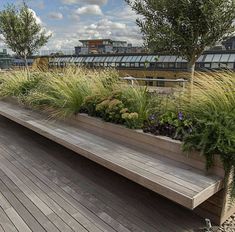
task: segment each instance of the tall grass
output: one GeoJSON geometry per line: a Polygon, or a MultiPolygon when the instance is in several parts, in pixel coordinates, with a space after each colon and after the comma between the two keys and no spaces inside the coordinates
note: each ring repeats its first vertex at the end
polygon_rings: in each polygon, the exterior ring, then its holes
{"type": "Polygon", "coordinates": [[[188,112],[197,116],[199,116],[204,112],[219,112],[224,111],[229,112],[235,108],[235,72],[228,72],[226,73],[213,73],[215,74],[197,73],[195,81],[192,92],[188,92],[184,93],[180,100],[182,110],[188,112]]]}
{"type": "MultiPolygon", "coordinates": [[[[219,155],[223,163],[227,178],[231,171],[235,172],[235,73],[227,73],[214,73],[213,75],[201,74],[197,75],[191,94],[187,93],[181,97],[181,110],[189,114],[194,122],[192,133],[187,135],[184,140],[184,149],[188,150],[195,149],[200,151],[205,155],[207,162],[207,169],[213,166],[215,153],[219,155]]],[[[235,196],[235,176],[231,186],[232,195],[235,196]]]]}
{"type": "Polygon", "coordinates": [[[31,106],[39,108],[49,112],[52,117],[68,117],[73,115],[79,112],[83,104],[86,97],[94,95],[94,94],[107,95],[110,90],[109,89],[115,79],[115,83],[118,75],[115,72],[106,70],[104,71],[91,71],[83,68],[79,69],[74,67],[70,67],[61,71],[58,70],[46,72],[45,75],[46,76],[45,81],[40,83],[37,88],[29,93],[25,99],[25,102],[31,106]],[[108,87],[104,86],[108,84],[108,87]]]}
{"type": "Polygon", "coordinates": [[[0,79],[0,97],[4,98],[9,96],[22,97],[28,94],[31,90],[35,88],[41,80],[41,76],[39,75],[35,75],[29,76],[27,72],[25,71],[17,71],[15,72],[7,72],[3,74],[1,74],[0,79]]]}

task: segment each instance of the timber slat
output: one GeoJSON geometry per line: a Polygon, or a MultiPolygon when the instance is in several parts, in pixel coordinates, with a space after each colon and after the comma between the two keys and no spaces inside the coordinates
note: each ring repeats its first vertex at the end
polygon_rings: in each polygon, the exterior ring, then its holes
{"type": "MultiPolygon", "coordinates": [[[[58,231],[65,232],[78,231],[82,228],[90,232],[169,232],[192,232],[204,225],[204,220],[185,208],[165,199],[153,192],[134,183],[71,151],[5,118],[0,116],[0,231],[31,231],[35,232],[46,231],[58,231]]],[[[139,159],[141,152],[135,157],[136,164],[145,164],[139,159]]]]}
{"type": "MultiPolygon", "coordinates": [[[[193,209],[199,205],[217,192],[222,189],[222,178],[214,175],[207,175],[202,171],[191,167],[176,161],[171,160],[156,153],[154,157],[147,152],[142,151],[128,147],[115,140],[109,140],[85,130],[83,125],[83,128],[76,127],[76,128],[65,122],[57,121],[50,121],[43,119],[41,114],[29,110],[10,103],[0,102],[0,114],[58,143],[91,160],[96,162],[113,171],[126,177],[131,180],[160,194],[188,208],[193,209]]],[[[34,196],[34,201],[39,202],[39,206],[46,215],[51,213],[43,203],[34,196]]]]}

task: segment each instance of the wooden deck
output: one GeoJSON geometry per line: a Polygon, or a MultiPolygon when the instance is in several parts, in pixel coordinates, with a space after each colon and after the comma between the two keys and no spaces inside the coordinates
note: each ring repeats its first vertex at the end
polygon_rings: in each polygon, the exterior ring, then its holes
{"type": "Polygon", "coordinates": [[[223,183],[222,178],[215,175],[209,175],[202,171],[191,166],[159,155],[157,149],[154,153],[145,150],[130,146],[115,139],[110,139],[96,134],[96,131],[91,131],[87,130],[86,125],[79,124],[75,126],[65,122],[59,121],[48,121],[45,116],[13,104],[4,102],[0,102],[0,114],[58,143],[95,162],[104,166],[113,171],[126,177],[131,180],[160,194],[190,209],[194,209],[199,205],[221,189],[223,183]]]}
{"type": "Polygon", "coordinates": [[[188,210],[132,182],[81,156],[77,155],[71,151],[21,126],[10,121],[4,117],[0,117],[0,230],[5,232],[16,231],[24,232],[33,231],[37,232],[44,231],[58,231],[101,232],[105,231],[110,232],[144,231],[149,232],[176,232],[195,231],[204,225],[204,220],[188,210]]]}

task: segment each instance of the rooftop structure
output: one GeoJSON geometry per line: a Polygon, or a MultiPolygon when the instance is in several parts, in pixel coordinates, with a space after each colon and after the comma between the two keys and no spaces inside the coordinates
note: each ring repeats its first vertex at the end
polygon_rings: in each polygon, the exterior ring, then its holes
{"type": "Polygon", "coordinates": [[[146,50],[142,47],[133,47],[132,44],[129,44],[125,41],[117,41],[109,39],[96,39],[92,40],[80,40],[80,41],[82,44],[82,46],[79,46],[75,47],[75,54],[77,55],[84,54],[82,55],[89,54],[103,54],[122,53],[140,53],[145,51],[146,50]]]}
{"type": "Polygon", "coordinates": [[[223,45],[226,49],[227,50],[235,50],[235,36],[232,37],[228,39],[224,42],[222,43],[223,45]]]}
{"type": "Polygon", "coordinates": [[[0,51],[0,69],[6,69],[10,67],[12,63],[12,59],[9,54],[8,54],[6,49],[3,49],[1,53],[0,51]]]}

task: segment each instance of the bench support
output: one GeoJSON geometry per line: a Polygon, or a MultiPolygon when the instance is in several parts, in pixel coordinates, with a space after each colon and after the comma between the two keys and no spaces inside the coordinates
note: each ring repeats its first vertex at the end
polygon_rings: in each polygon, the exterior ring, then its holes
{"type": "MultiPolygon", "coordinates": [[[[235,213],[235,202],[230,200],[230,195],[228,189],[228,183],[227,186],[212,196],[207,200],[200,205],[194,210],[196,214],[205,218],[209,218],[211,221],[217,225],[221,225],[231,216],[235,213]]],[[[232,175],[234,175],[235,174],[231,173],[230,177],[230,181],[232,179],[232,175]]]]}

